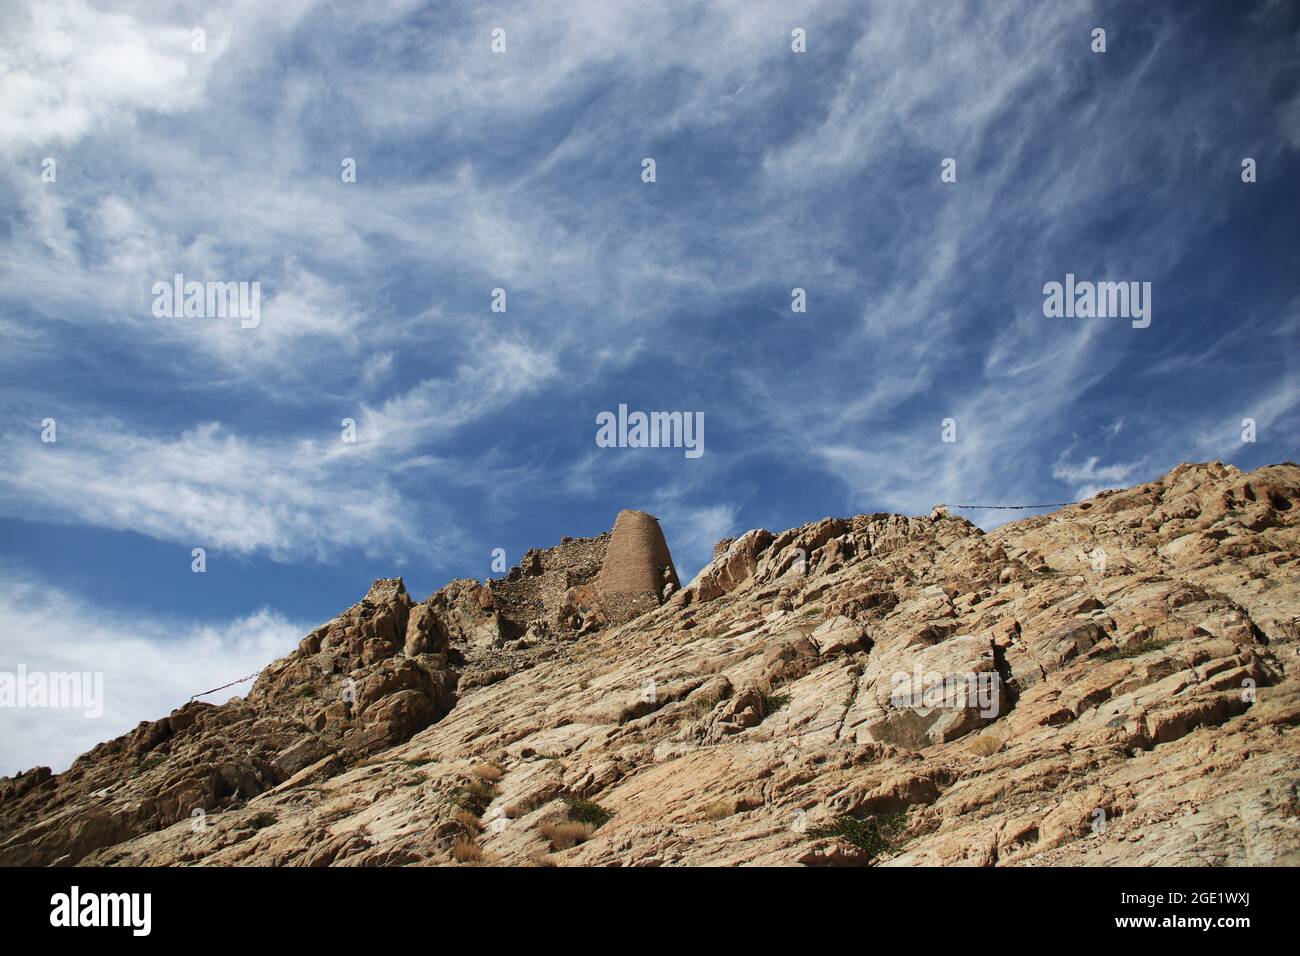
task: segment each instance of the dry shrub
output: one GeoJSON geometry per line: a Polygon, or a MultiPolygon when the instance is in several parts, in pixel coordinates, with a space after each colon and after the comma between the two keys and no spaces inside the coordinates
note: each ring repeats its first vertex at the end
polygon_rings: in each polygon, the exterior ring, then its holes
{"type": "Polygon", "coordinates": [[[538,867],[555,867],[558,865],[544,851],[535,851],[529,854],[528,859],[531,866],[538,867]]]}
{"type": "Polygon", "coordinates": [[[466,810],[459,810],[453,816],[453,820],[463,828],[472,833],[479,833],[482,829],[482,825],[478,817],[466,810]]]}
{"type": "Polygon", "coordinates": [[[472,773],[481,780],[487,783],[495,783],[501,779],[504,774],[503,769],[497,765],[490,763],[485,763],[473,768],[472,773]]]}
{"type": "Polygon", "coordinates": [[[729,801],[721,800],[713,803],[706,807],[704,813],[704,820],[716,822],[731,816],[734,813],[733,804],[729,801]]]}
{"type": "Polygon", "coordinates": [[[697,719],[708,715],[721,702],[726,699],[723,695],[711,694],[705,694],[695,699],[691,704],[691,709],[687,715],[688,719],[697,719]]]}
{"type": "Polygon", "coordinates": [[[998,752],[1002,746],[1002,741],[994,735],[990,734],[981,734],[972,741],[969,750],[979,756],[984,757],[988,757],[998,752]]]}
{"type": "Polygon", "coordinates": [[[541,836],[549,841],[552,849],[556,851],[565,850],[584,842],[594,833],[595,828],[587,823],[569,821],[565,822],[543,824],[539,830],[541,836]]]}
{"type": "Polygon", "coordinates": [[[483,850],[469,838],[461,836],[454,841],[451,852],[453,859],[460,863],[476,863],[482,860],[483,850]]]}

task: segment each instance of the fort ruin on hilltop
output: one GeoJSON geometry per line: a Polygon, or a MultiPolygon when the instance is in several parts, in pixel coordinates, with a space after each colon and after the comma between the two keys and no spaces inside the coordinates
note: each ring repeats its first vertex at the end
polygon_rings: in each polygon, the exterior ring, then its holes
{"type": "Polygon", "coordinates": [[[612,618],[631,617],[658,605],[670,593],[681,586],[664,536],[657,519],[648,513],[632,510],[623,510],[617,515],[596,587],[612,618]]]}
{"type": "Polygon", "coordinates": [[[612,530],[591,538],[563,538],[557,547],[528,550],[505,577],[486,581],[487,598],[479,602],[495,619],[489,633],[494,643],[518,639],[530,631],[585,633],[607,625],[623,623],[659,605],[681,586],[668,545],[656,517],[644,512],[624,509],[618,513],[612,530]]]}

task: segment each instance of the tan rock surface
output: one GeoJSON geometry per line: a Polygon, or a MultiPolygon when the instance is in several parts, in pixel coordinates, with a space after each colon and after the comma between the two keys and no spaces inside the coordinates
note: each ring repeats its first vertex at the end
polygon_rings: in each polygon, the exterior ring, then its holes
{"type": "Polygon", "coordinates": [[[0,782],[0,863],[361,865],[448,864],[456,837],[471,835],[488,861],[511,865],[1149,865],[1300,863],[1300,467],[1288,463],[1248,473],[1214,462],[1180,466],[1161,479],[983,533],[961,517],[876,515],[823,520],[779,534],[754,530],[720,546],[712,563],[665,603],[620,626],[601,619],[592,591],[608,536],[529,555],[509,585],[456,582],[416,605],[398,581],[380,581],[363,600],[264,671],[246,700],[189,705],[83,756],[63,775],[36,771],[0,782]],[[989,702],[899,696],[925,690],[927,672],[994,691],[989,702]]]}

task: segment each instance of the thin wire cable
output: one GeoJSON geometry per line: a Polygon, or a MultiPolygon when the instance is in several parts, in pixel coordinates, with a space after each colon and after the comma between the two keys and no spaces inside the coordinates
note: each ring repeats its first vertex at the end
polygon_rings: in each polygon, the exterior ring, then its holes
{"type": "Polygon", "coordinates": [[[971,510],[975,509],[986,510],[1018,510],[1067,506],[1081,503],[1076,501],[1069,502],[1019,505],[950,505],[945,507],[957,509],[971,510]]]}
{"type": "Polygon", "coordinates": [[[229,683],[191,696],[189,700],[192,701],[198,698],[236,685],[257,677],[260,671],[258,671],[229,683]]]}

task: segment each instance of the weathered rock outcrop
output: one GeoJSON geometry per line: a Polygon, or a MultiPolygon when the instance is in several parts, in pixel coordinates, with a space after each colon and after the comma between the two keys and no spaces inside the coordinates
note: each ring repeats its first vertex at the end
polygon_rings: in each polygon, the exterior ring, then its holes
{"type": "Polygon", "coordinates": [[[66,773],[54,776],[43,769],[18,777],[19,786],[0,784],[0,864],[76,863],[93,851],[176,822],[235,807],[302,774],[308,768],[340,770],[406,739],[444,715],[454,700],[455,674],[449,669],[445,645],[408,656],[399,656],[413,607],[400,578],[377,581],[362,601],[303,639],[297,651],[265,668],[246,697],[220,706],[193,700],[159,720],[140,724],[132,733],[100,745],[76,760],[66,773]],[[39,824],[14,832],[14,823],[34,813],[40,816],[39,824]]]}
{"type": "Polygon", "coordinates": [[[1248,473],[1214,462],[1180,466],[1161,479],[985,532],[959,517],[876,515],[824,520],[778,534],[754,530],[724,544],[691,584],[623,624],[612,623],[600,601],[609,535],[530,553],[503,580],[456,582],[416,605],[398,581],[378,581],[366,598],[264,671],[245,700],[189,704],[83,756],[63,775],[40,769],[0,782],[0,863],[384,865],[488,861],[572,865],[765,864],[993,865],[1300,864],[1300,467],[1286,463],[1248,473]]]}

